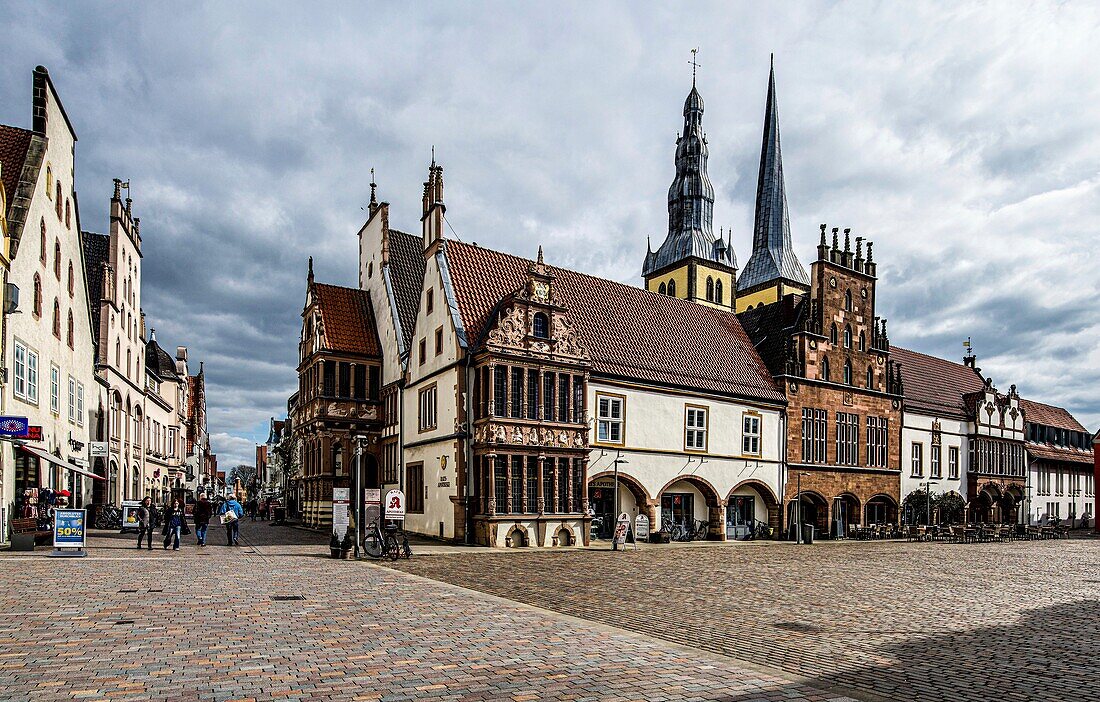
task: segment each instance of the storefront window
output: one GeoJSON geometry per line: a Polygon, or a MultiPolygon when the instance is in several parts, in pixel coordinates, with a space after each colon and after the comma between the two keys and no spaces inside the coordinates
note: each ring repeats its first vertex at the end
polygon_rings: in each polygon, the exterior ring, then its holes
{"type": "Polygon", "coordinates": [[[730,497],[726,513],[727,538],[738,539],[745,538],[751,533],[755,519],[755,500],[753,496],[737,495],[730,497]]]}
{"type": "Polygon", "coordinates": [[[661,510],[661,527],[678,524],[688,527],[694,527],[694,508],[693,501],[694,495],[690,493],[666,493],[662,495],[661,510]]]}

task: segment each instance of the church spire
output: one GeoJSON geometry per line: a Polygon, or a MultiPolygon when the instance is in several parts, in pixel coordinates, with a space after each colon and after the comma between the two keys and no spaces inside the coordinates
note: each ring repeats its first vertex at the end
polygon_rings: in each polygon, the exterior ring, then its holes
{"type": "Polygon", "coordinates": [[[703,100],[695,85],[695,64],[693,51],[693,84],[683,108],[684,123],[682,136],[678,137],[675,160],[675,176],[668,192],[668,230],[665,240],[656,252],[647,252],[642,272],[646,276],[693,257],[732,267],[732,249],[716,246],[712,224],[713,217],[714,191],[707,172],[708,146],[702,123],[704,108],[703,100]]]}
{"type": "Polygon", "coordinates": [[[775,82],[773,54],[769,78],[757,191],[752,253],[738,282],[737,289],[742,291],[768,283],[785,281],[805,286],[809,285],[809,277],[793,251],[783,173],[775,82]]]}

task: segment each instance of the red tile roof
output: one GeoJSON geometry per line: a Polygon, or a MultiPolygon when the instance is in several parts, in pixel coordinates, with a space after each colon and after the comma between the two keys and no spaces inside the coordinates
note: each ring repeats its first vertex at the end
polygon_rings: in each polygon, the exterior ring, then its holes
{"type": "Polygon", "coordinates": [[[371,307],[369,294],[363,290],[319,283],[315,283],[314,288],[324,327],[325,337],[330,350],[381,357],[381,348],[371,307]]]}
{"type": "Polygon", "coordinates": [[[1063,447],[1058,447],[1047,444],[1039,444],[1028,442],[1025,447],[1032,457],[1045,460],[1078,463],[1092,465],[1094,460],[1092,451],[1063,447]]]}
{"type": "Polygon", "coordinates": [[[1065,409],[1026,399],[1021,398],[1020,405],[1024,411],[1026,421],[1037,424],[1074,431],[1086,433],[1088,430],[1084,427],[1065,409]]]}
{"type": "Polygon", "coordinates": [[[982,390],[984,386],[983,378],[973,369],[968,366],[895,346],[890,347],[891,360],[900,363],[904,390],[905,406],[914,410],[965,418],[968,414],[964,395],[982,390]]]}
{"type": "Polygon", "coordinates": [[[15,192],[22,173],[33,132],[15,127],[0,125],[0,164],[2,164],[2,180],[9,206],[15,196],[15,192]]]}
{"type": "MultiPolygon", "coordinates": [[[[587,347],[595,374],[630,379],[777,402],[785,400],[734,314],[561,268],[551,268],[558,296],[587,347]]],[[[476,346],[495,304],[525,284],[529,260],[449,239],[446,243],[446,256],[458,308],[471,346],[476,346]]]]}

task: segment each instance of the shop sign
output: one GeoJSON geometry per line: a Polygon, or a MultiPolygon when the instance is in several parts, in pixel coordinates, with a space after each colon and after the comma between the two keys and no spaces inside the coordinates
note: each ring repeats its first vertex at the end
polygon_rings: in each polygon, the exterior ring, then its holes
{"type": "Polygon", "coordinates": [[[376,488],[369,488],[364,490],[364,500],[365,504],[363,525],[367,525],[378,522],[380,515],[381,491],[376,488]]]}
{"type": "Polygon", "coordinates": [[[628,531],[629,531],[630,519],[626,512],[619,514],[613,539],[615,545],[625,545],[628,531]]]}
{"type": "Polygon", "coordinates": [[[648,516],[644,514],[639,514],[635,520],[635,540],[643,542],[649,540],[650,526],[650,522],[648,516]]]}
{"type": "Polygon", "coordinates": [[[593,480],[589,482],[589,488],[614,488],[614,480],[607,478],[600,478],[602,479],[593,480]]]}
{"type": "Polygon", "coordinates": [[[38,425],[30,425],[24,434],[15,436],[14,438],[24,439],[30,441],[41,442],[43,438],[42,426],[38,425]]]}
{"type": "Polygon", "coordinates": [[[405,517],[406,507],[405,494],[399,489],[389,490],[386,496],[385,509],[385,520],[392,520],[403,521],[405,517]]]}
{"type": "Polygon", "coordinates": [[[0,435],[8,436],[19,437],[27,433],[29,426],[29,422],[27,417],[8,416],[0,416],[0,435]]]}
{"type": "Polygon", "coordinates": [[[104,458],[108,457],[108,442],[90,442],[89,447],[89,456],[92,458],[104,458]]]}
{"type": "Polygon", "coordinates": [[[82,509],[54,509],[54,532],[53,539],[55,548],[72,548],[83,549],[85,545],[86,533],[85,534],[86,511],[82,509]]]}

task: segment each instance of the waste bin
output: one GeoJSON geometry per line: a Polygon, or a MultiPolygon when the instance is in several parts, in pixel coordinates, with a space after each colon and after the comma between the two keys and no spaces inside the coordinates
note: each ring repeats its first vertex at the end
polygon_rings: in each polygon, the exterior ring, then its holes
{"type": "Polygon", "coordinates": [[[272,523],[279,524],[285,522],[286,518],[286,508],[282,507],[273,507],[272,510],[272,523]]]}
{"type": "Polygon", "coordinates": [[[803,534],[803,543],[808,544],[812,544],[814,539],[814,525],[810,524],[802,524],[803,534]]]}

